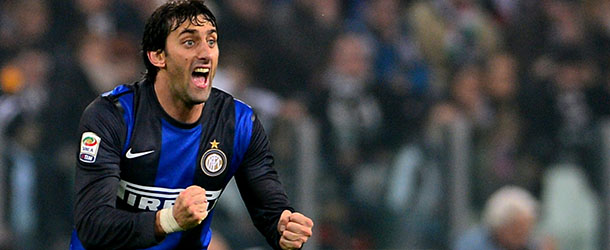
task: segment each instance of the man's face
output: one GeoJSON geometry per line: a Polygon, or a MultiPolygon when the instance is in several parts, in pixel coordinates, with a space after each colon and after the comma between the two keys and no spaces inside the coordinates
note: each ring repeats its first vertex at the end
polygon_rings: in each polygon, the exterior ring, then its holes
{"type": "Polygon", "coordinates": [[[534,226],[535,220],[532,216],[522,214],[518,216],[513,220],[509,222],[505,225],[499,228],[496,233],[497,238],[501,245],[506,249],[522,249],[526,247],[530,238],[531,231],[534,226]]]}
{"type": "Polygon", "coordinates": [[[201,15],[198,18],[203,25],[196,25],[187,20],[168,35],[165,50],[165,69],[167,72],[169,87],[172,93],[173,98],[183,102],[188,105],[195,105],[207,101],[212,87],[212,80],[215,74],[218,62],[219,50],[217,43],[218,35],[215,27],[201,15]]]}

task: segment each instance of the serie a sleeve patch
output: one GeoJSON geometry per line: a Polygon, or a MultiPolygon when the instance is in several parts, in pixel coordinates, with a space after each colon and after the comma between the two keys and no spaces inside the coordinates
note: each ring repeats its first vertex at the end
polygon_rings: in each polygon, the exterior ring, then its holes
{"type": "Polygon", "coordinates": [[[96,159],[100,143],[101,143],[101,138],[92,132],[84,132],[82,135],[80,147],[80,152],[79,157],[80,161],[87,163],[94,163],[96,159]]]}

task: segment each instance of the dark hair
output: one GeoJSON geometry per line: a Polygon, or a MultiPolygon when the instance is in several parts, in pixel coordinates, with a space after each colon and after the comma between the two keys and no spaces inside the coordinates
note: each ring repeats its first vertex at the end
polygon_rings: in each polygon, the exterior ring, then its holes
{"type": "Polygon", "coordinates": [[[180,0],[178,1],[170,1],[157,8],[147,21],[143,35],[142,42],[142,58],[146,67],[145,78],[150,81],[154,81],[159,69],[150,62],[147,55],[147,51],[164,51],[166,44],[166,40],[169,34],[176,29],[183,23],[188,20],[195,25],[203,25],[205,20],[211,22],[212,26],[217,27],[215,17],[205,4],[203,0],[180,0]],[[200,15],[204,15],[204,20],[198,19],[200,15]]]}

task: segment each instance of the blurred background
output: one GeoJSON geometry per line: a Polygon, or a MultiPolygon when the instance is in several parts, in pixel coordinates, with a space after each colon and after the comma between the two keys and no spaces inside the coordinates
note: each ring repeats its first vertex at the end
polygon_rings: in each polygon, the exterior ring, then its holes
{"type": "MultiPolygon", "coordinates": [[[[314,235],[305,249],[451,249],[468,230],[481,224],[486,202],[495,191],[507,185],[522,187],[539,202],[530,238],[544,249],[610,249],[610,120],[610,0],[207,0],[218,19],[220,62],[214,85],[249,103],[256,110],[271,140],[277,168],[295,207],[315,220],[314,235]]],[[[95,97],[117,85],[139,80],[145,68],[138,53],[145,20],[163,0],[0,0],[0,249],[67,249],[72,228],[73,178],[79,136],[76,132],[81,112],[95,97]]],[[[214,241],[220,249],[268,249],[264,240],[254,228],[233,183],[222,196],[214,218],[214,241]]]]}

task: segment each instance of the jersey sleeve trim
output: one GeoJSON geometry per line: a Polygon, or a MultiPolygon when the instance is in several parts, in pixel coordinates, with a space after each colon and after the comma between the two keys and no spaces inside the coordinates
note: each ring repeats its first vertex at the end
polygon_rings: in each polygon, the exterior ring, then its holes
{"type": "Polygon", "coordinates": [[[134,124],[134,96],[133,92],[123,95],[118,98],[118,102],[121,104],[123,112],[123,118],[125,122],[127,129],[126,139],[124,145],[122,149],[122,155],[125,154],[129,146],[134,124]]]}
{"type": "Polygon", "coordinates": [[[231,162],[231,166],[230,171],[226,178],[230,179],[234,175],[242,161],[246,152],[249,147],[252,133],[253,122],[255,118],[251,107],[239,100],[235,99],[234,103],[235,109],[235,126],[234,145],[234,149],[231,162]]]}
{"type": "Polygon", "coordinates": [[[102,97],[113,96],[119,96],[124,93],[131,91],[131,90],[128,86],[123,84],[116,87],[112,90],[104,93],[101,95],[102,97]]]}
{"type": "Polygon", "coordinates": [[[125,85],[119,85],[112,90],[102,94],[102,97],[110,97],[113,101],[115,105],[121,111],[125,124],[127,128],[127,132],[125,142],[122,149],[121,155],[125,154],[129,146],[132,132],[134,124],[134,92],[129,86],[125,85]]]}

